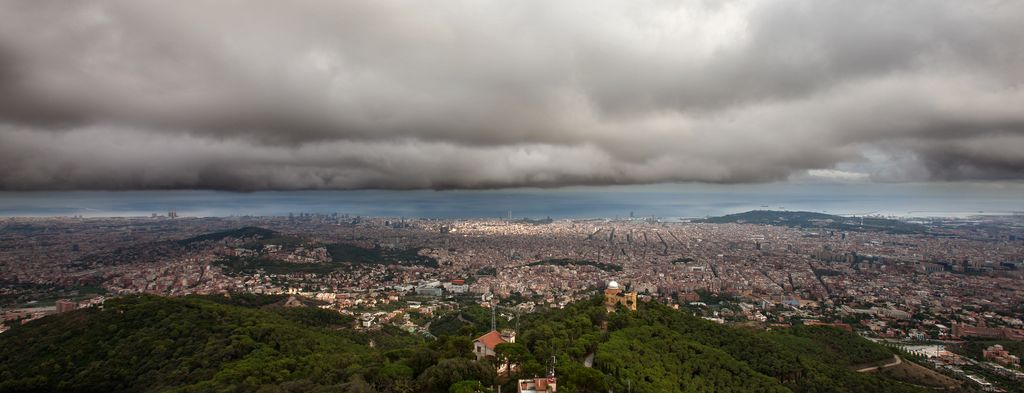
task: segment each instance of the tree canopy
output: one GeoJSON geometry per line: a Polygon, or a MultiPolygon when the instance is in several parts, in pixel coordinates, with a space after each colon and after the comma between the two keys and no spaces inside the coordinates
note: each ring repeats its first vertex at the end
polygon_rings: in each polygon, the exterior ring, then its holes
{"type": "Polygon", "coordinates": [[[471,353],[474,329],[458,329],[429,340],[388,327],[372,332],[353,330],[351,319],[319,308],[283,308],[281,297],[251,295],[174,297],[134,296],[109,300],[102,309],[83,309],[34,321],[0,335],[0,392],[31,391],[309,392],[324,391],[380,392],[474,392],[495,384],[505,384],[504,391],[514,391],[514,379],[545,376],[553,366],[562,393],[619,391],[652,392],[744,391],[749,392],[913,392],[919,389],[885,377],[852,372],[851,366],[893,356],[889,350],[849,332],[827,327],[799,326],[778,331],[766,331],[715,324],[657,303],[641,303],[638,311],[606,313],[600,297],[574,303],[565,308],[523,315],[517,342],[497,345],[497,360],[476,362],[471,353]],[[497,374],[496,368],[501,365],[518,364],[514,369],[497,374]]]}

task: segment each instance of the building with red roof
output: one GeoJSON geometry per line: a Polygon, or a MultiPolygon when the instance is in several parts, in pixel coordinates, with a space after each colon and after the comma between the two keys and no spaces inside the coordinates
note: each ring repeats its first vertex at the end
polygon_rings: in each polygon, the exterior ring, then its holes
{"type": "Polygon", "coordinates": [[[498,331],[493,330],[474,340],[474,354],[477,360],[481,360],[495,357],[495,349],[498,344],[506,343],[511,341],[505,339],[498,331]]]}

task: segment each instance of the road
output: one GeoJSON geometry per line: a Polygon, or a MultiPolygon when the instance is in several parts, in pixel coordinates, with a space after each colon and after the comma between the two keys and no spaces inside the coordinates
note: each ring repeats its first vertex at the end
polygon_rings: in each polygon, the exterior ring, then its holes
{"type": "Polygon", "coordinates": [[[887,368],[891,367],[896,366],[902,363],[902,359],[897,355],[893,355],[893,362],[879,366],[868,367],[857,370],[857,372],[868,372],[875,371],[881,368],[887,368]]]}

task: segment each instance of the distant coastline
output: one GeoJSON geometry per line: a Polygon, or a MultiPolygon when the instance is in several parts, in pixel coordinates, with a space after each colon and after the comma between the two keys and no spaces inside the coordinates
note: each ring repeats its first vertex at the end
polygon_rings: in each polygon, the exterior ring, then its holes
{"type": "Polygon", "coordinates": [[[142,217],[174,211],[182,217],[247,216],[280,216],[292,213],[339,213],[368,216],[419,218],[506,218],[511,210],[513,218],[564,219],[654,217],[669,221],[731,214],[754,210],[796,210],[841,215],[870,215],[904,217],[966,217],[974,215],[1006,215],[1024,212],[1024,185],[1008,187],[965,187],[959,184],[809,184],[714,185],[700,184],[625,186],[607,188],[585,187],[464,191],[400,191],[378,190],[339,191],[267,191],[244,193],[213,191],[84,191],[0,192],[0,217],[43,217],[66,216],[101,217],[142,217]]]}

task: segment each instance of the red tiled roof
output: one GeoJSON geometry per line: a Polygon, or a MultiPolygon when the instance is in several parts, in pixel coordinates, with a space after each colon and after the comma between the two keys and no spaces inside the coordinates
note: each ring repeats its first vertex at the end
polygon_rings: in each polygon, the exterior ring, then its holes
{"type": "Polygon", "coordinates": [[[480,342],[489,349],[494,350],[497,345],[506,342],[497,331],[491,331],[475,340],[480,342]]]}

